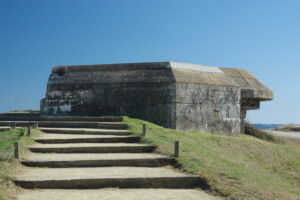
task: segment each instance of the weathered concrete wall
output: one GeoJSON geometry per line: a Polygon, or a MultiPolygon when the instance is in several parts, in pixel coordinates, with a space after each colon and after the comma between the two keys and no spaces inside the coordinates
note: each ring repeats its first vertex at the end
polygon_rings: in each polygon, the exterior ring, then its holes
{"type": "Polygon", "coordinates": [[[207,85],[184,83],[177,83],[176,92],[177,101],[176,108],[176,114],[177,118],[176,129],[192,131],[200,130],[212,133],[232,135],[238,135],[240,132],[240,91],[238,87],[229,87],[221,86],[207,85]]]}
{"type": "Polygon", "coordinates": [[[90,84],[63,85],[50,85],[48,89],[49,91],[47,97],[47,103],[44,102],[42,110],[47,113],[54,114],[83,115],[121,116],[126,115],[152,121],[158,124],[171,128],[175,128],[175,105],[173,100],[175,96],[175,89],[174,84],[166,83],[167,84],[144,83],[145,84],[128,83],[124,84],[120,83],[115,83],[113,84],[99,84],[91,86],[90,84]]]}

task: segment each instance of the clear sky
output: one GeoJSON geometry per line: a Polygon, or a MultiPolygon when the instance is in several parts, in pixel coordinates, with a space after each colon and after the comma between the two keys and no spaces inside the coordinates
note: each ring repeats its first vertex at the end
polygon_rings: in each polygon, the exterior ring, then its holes
{"type": "Polygon", "coordinates": [[[260,110],[249,112],[248,121],[255,123],[300,123],[300,9],[300,0],[282,0],[105,0],[0,0],[0,112],[18,109],[39,109],[39,102],[45,94],[47,81],[52,67],[58,65],[115,63],[157,61],[170,61],[185,62],[222,67],[236,67],[245,69],[251,72],[275,92],[275,99],[271,102],[263,102],[260,110]]]}

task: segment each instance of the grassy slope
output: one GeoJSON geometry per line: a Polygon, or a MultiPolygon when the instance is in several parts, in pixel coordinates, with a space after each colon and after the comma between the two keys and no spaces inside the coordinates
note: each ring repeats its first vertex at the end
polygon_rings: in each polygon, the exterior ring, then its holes
{"type": "Polygon", "coordinates": [[[141,134],[141,127],[144,122],[147,126],[147,134],[144,140],[146,142],[158,145],[158,151],[164,154],[172,155],[173,149],[173,144],[175,140],[180,141],[180,156],[178,160],[182,170],[189,172],[195,173],[206,179],[211,187],[211,191],[218,193],[230,199],[259,199],[270,200],[279,199],[292,200],[299,199],[300,193],[300,147],[279,143],[273,143],[250,136],[246,135],[242,135],[238,137],[231,137],[208,134],[197,132],[182,132],[164,128],[151,123],[136,119],[125,117],[124,119],[129,125],[131,130],[137,134],[141,134]]]}
{"type": "MultiPolygon", "coordinates": [[[[15,142],[19,142],[20,144],[20,157],[22,156],[22,152],[26,151],[25,150],[25,146],[29,144],[33,143],[33,139],[25,136],[26,132],[26,128],[20,128],[22,129],[17,129],[1,132],[0,133],[0,200],[3,200],[12,199],[16,189],[13,183],[12,182],[10,177],[14,172],[18,164],[17,160],[13,158],[13,146],[15,142]]],[[[37,135],[39,131],[35,130],[32,130],[32,132],[33,136],[37,135]]]]}

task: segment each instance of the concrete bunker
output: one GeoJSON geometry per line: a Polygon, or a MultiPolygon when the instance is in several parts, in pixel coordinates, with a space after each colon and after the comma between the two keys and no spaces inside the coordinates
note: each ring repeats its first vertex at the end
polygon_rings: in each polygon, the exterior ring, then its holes
{"type": "Polygon", "coordinates": [[[107,64],[97,65],[65,66],[54,67],[48,82],[46,96],[41,102],[41,110],[43,114],[68,115],[113,116],[126,115],[151,121],[169,128],[187,131],[199,130],[217,134],[236,135],[243,131],[246,114],[246,110],[259,109],[261,101],[273,100],[273,93],[251,74],[243,69],[210,67],[186,63],[168,62],[153,62],[148,63],[107,64]]]}

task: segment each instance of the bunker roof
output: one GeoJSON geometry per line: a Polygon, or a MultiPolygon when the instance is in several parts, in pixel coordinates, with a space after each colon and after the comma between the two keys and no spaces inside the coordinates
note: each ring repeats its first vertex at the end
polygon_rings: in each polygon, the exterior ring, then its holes
{"type": "Polygon", "coordinates": [[[273,99],[273,92],[263,84],[252,74],[245,70],[234,68],[221,68],[195,64],[175,62],[146,62],[142,63],[133,63],[111,64],[83,65],[59,66],[52,68],[52,83],[61,84],[67,84],[92,83],[94,84],[101,83],[162,83],[166,82],[189,83],[213,85],[237,87],[241,88],[242,97],[247,98],[253,98],[261,100],[269,100],[273,99]]]}

